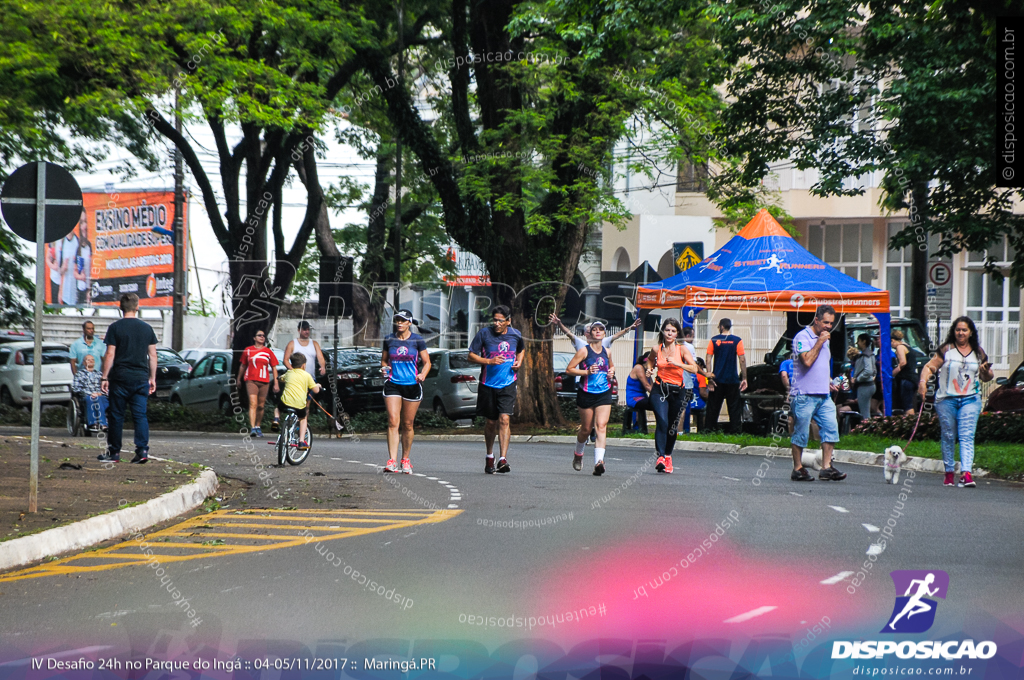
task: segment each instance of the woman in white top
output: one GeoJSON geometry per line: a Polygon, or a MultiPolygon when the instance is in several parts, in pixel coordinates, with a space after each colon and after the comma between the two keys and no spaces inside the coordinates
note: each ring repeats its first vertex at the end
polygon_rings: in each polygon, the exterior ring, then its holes
{"type": "Polygon", "coordinates": [[[975,431],[982,407],[981,382],[993,379],[991,364],[978,342],[975,324],[968,316],[962,316],[954,321],[943,344],[933,358],[922,368],[918,391],[921,398],[925,398],[928,379],[937,373],[935,404],[940,423],[942,452],[945,470],[944,486],[954,487],[954,445],[959,439],[962,475],[958,486],[974,488],[976,484],[972,477],[975,431]]]}

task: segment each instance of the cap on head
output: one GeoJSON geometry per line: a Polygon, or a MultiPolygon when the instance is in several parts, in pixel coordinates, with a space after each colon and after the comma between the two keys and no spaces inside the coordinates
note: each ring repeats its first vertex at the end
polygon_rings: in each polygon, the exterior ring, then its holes
{"type": "Polygon", "coordinates": [[[408,310],[403,309],[396,311],[393,318],[395,322],[400,321],[415,322],[412,313],[408,310]]]}
{"type": "Polygon", "coordinates": [[[311,330],[311,325],[307,320],[303,320],[299,322],[297,327],[299,331],[306,330],[311,330]]]}
{"type": "Polygon", "coordinates": [[[588,333],[592,332],[594,329],[599,328],[602,330],[606,330],[605,324],[600,321],[595,321],[590,323],[585,326],[585,332],[588,333]]]}
{"type": "Polygon", "coordinates": [[[732,325],[731,319],[727,318],[722,318],[719,322],[720,327],[726,330],[730,330],[732,325]]]}

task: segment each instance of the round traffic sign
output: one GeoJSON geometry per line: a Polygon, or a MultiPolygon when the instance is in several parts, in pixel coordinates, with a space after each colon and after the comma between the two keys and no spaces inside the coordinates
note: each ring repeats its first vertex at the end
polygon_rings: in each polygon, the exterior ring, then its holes
{"type": "Polygon", "coordinates": [[[936,286],[943,286],[949,283],[952,277],[952,269],[947,263],[941,262],[935,262],[930,265],[928,272],[928,277],[931,283],[936,286]]]}
{"type": "MultiPolygon", "coordinates": [[[[80,220],[82,209],[82,192],[76,180],[65,168],[46,161],[44,193],[45,219],[44,241],[48,243],[60,240],[73,230],[80,220]]],[[[37,188],[40,162],[34,162],[22,166],[8,177],[0,194],[0,209],[6,222],[17,235],[28,241],[36,242],[37,188]]]]}

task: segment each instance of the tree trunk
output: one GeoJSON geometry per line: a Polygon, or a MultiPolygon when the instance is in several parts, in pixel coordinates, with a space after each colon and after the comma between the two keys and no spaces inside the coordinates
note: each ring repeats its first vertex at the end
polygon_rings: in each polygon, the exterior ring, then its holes
{"type": "Polygon", "coordinates": [[[359,281],[362,286],[357,286],[353,298],[354,344],[368,346],[378,344],[381,333],[380,325],[384,307],[384,297],[379,289],[374,290],[374,285],[384,280],[387,263],[386,246],[388,230],[387,209],[390,202],[390,155],[379,151],[376,162],[374,191],[370,206],[367,233],[367,247],[363,257],[359,281]]]}

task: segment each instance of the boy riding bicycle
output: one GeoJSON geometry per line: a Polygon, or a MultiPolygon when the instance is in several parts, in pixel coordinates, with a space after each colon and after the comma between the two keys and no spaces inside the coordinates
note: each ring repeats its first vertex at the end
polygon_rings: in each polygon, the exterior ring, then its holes
{"type": "Polygon", "coordinates": [[[281,379],[285,385],[281,393],[280,401],[283,416],[290,412],[295,413],[299,419],[299,449],[309,449],[306,439],[308,402],[307,397],[307,391],[318,393],[321,388],[304,368],[306,358],[302,353],[294,352],[289,359],[292,368],[285,373],[281,379]]]}

